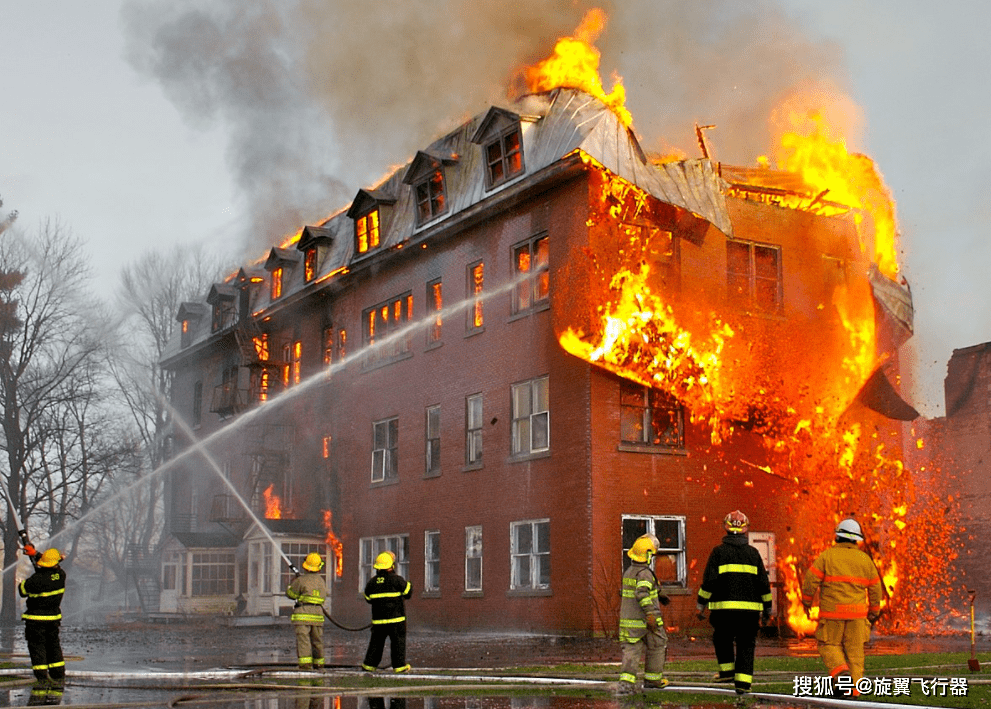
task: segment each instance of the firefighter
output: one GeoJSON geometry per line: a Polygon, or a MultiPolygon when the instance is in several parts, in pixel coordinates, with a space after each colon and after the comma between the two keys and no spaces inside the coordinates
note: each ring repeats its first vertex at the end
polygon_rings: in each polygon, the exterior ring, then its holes
{"type": "Polygon", "coordinates": [[[669,603],[668,597],[660,593],[658,581],[651,567],[658,545],[656,537],[647,533],[636,539],[627,554],[632,562],[624,573],[622,583],[619,628],[619,639],[622,645],[622,666],[617,692],[622,695],[634,693],[639,667],[643,665],[644,689],[659,689],[668,685],[668,680],[663,677],[666,654],[667,638],[660,607],[669,603]]]}
{"type": "Polygon", "coordinates": [[[717,682],[734,683],[736,692],[741,695],[750,691],[753,679],[754,653],[761,620],[765,622],[769,619],[772,599],[768,575],[759,552],[747,542],[748,518],[739,510],[734,510],[724,517],[725,535],[719,545],[713,548],[704,571],[702,583],[697,595],[697,605],[700,617],[707,605],[710,611],[710,622],[713,627],[713,643],[719,670],[713,679],[717,682]]]}
{"type": "Polygon", "coordinates": [[[373,565],[377,573],[367,583],[364,592],[365,599],[372,607],[372,624],[370,641],[362,665],[362,669],[369,672],[375,671],[382,657],[386,637],[390,640],[392,666],[395,673],[406,673],[412,668],[406,661],[406,620],[404,600],[410,598],[412,593],[411,584],[395,572],[395,554],[387,551],[378,554],[373,565]]]}
{"type": "Polygon", "coordinates": [[[819,653],[833,681],[842,676],[849,678],[852,686],[850,691],[842,694],[858,694],[855,685],[864,673],[864,646],[869,638],[871,626],[880,615],[881,581],[876,567],[870,556],[857,546],[865,539],[860,526],[854,519],[843,519],[835,529],[835,543],[819,555],[805,574],[802,587],[802,601],[807,613],[811,609],[815,593],[819,592],[819,608],[818,625],[815,632],[819,653]]]}
{"type": "Polygon", "coordinates": [[[34,675],[40,684],[60,685],[64,683],[65,665],[60,642],[61,604],[65,588],[66,574],[59,564],[64,558],[57,549],[51,548],[40,554],[34,553],[34,548],[26,549],[35,567],[35,573],[20,583],[18,587],[19,595],[26,599],[26,609],[22,616],[25,623],[25,635],[34,675]]]}
{"type": "Polygon", "coordinates": [[[306,573],[296,577],[287,589],[286,595],[295,602],[291,622],[295,629],[298,661],[300,669],[323,669],[325,662],[323,647],[323,632],[324,612],[323,607],[328,591],[323,575],[320,573],[324,566],[324,561],[318,553],[309,553],[301,565],[306,573]]]}

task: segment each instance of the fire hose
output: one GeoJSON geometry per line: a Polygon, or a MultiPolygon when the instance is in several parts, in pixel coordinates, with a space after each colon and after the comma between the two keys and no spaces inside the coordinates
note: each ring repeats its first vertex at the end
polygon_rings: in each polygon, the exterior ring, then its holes
{"type": "MultiPolygon", "coordinates": [[[[340,629],[350,632],[361,632],[368,629],[372,626],[372,622],[368,624],[358,628],[354,628],[343,625],[331,616],[327,609],[321,606],[321,609],[325,618],[340,629]]],[[[302,574],[297,567],[286,557],[286,563],[297,578],[302,574]]]]}

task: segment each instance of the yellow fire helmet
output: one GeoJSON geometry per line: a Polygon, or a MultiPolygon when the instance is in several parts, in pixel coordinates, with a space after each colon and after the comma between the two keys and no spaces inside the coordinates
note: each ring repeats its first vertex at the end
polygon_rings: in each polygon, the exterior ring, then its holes
{"type": "Polygon", "coordinates": [[[56,566],[64,558],[60,552],[55,548],[50,548],[43,553],[37,563],[38,566],[44,568],[50,568],[56,566]]]}
{"type": "Polygon", "coordinates": [[[656,554],[657,547],[654,535],[645,534],[636,539],[633,545],[627,553],[628,557],[632,560],[639,563],[649,563],[653,555],[656,554]]]}
{"type": "Polygon", "coordinates": [[[388,550],[377,555],[373,565],[376,570],[386,570],[392,568],[395,564],[395,555],[388,550]]]}
{"type": "Polygon", "coordinates": [[[323,568],[324,562],[318,553],[309,553],[301,565],[306,570],[312,572],[318,572],[323,568]]]}

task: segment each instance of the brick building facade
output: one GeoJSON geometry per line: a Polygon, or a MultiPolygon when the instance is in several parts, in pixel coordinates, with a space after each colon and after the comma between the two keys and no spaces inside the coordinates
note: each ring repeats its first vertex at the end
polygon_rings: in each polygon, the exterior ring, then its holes
{"type": "MultiPolygon", "coordinates": [[[[417,627],[508,629],[565,633],[613,632],[625,551],[644,530],[657,533],[663,548],[656,572],[674,601],[665,614],[669,626],[689,626],[704,559],[722,536],[721,517],[738,507],[750,514],[752,536],[776,573],[775,540],[792,533],[784,503],[795,495],[792,482],[759,470],[765,452],[760,436],[740,437],[733,451],[714,449],[711,432],[677,401],[565,352],[558,340],[566,328],[588,328],[609,288],[596,269],[624,256],[622,238],[653,244],[645,253],[666,296],[704,322],[715,308],[744,313],[743,335],[752,363],[785,379],[812,376],[832,358],[840,326],[829,304],[833,288],[870,290],[851,215],[827,217],[776,203],[774,190],[701,159],[654,165],[607,108],[578,91],[560,90],[510,110],[493,108],[427,148],[378,187],[360,190],[352,204],[213,287],[203,303],[185,303],[177,316],[183,326],[164,363],[174,375],[173,405],[189,426],[178,425],[167,501],[172,537],[163,567],[162,610],[187,612],[227,610],[240,593],[247,615],[286,614],[284,552],[297,563],[311,549],[327,552],[331,615],[344,624],[360,625],[369,614],[360,593],[378,551],[392,549],[415,592],[407,613],[417,627]],[[605,203],[633,184],[641,202],[635,219],[605,203]],[[752,461],[754,472],[744,475],[732,460],[752,461]],[[256,514],[251,520],[231,486],[256,514]]],[[[877,429],[888,424],[866,409],[858,415],[877,429]]]]}

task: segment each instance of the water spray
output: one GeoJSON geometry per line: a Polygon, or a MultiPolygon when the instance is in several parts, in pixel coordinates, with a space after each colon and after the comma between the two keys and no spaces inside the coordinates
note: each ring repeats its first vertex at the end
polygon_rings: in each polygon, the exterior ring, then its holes
{"type": "Polygon", "coordinates": [[[14,523],[16,531],[22,547],[26,555],[31,559],[33,564],[38,555],[37,551],[29,539],[27,531],[22,524],[18,513],[11,499],[4,488],[0,485],[0,490],[8,504],[12,519],[14,523]]]}

